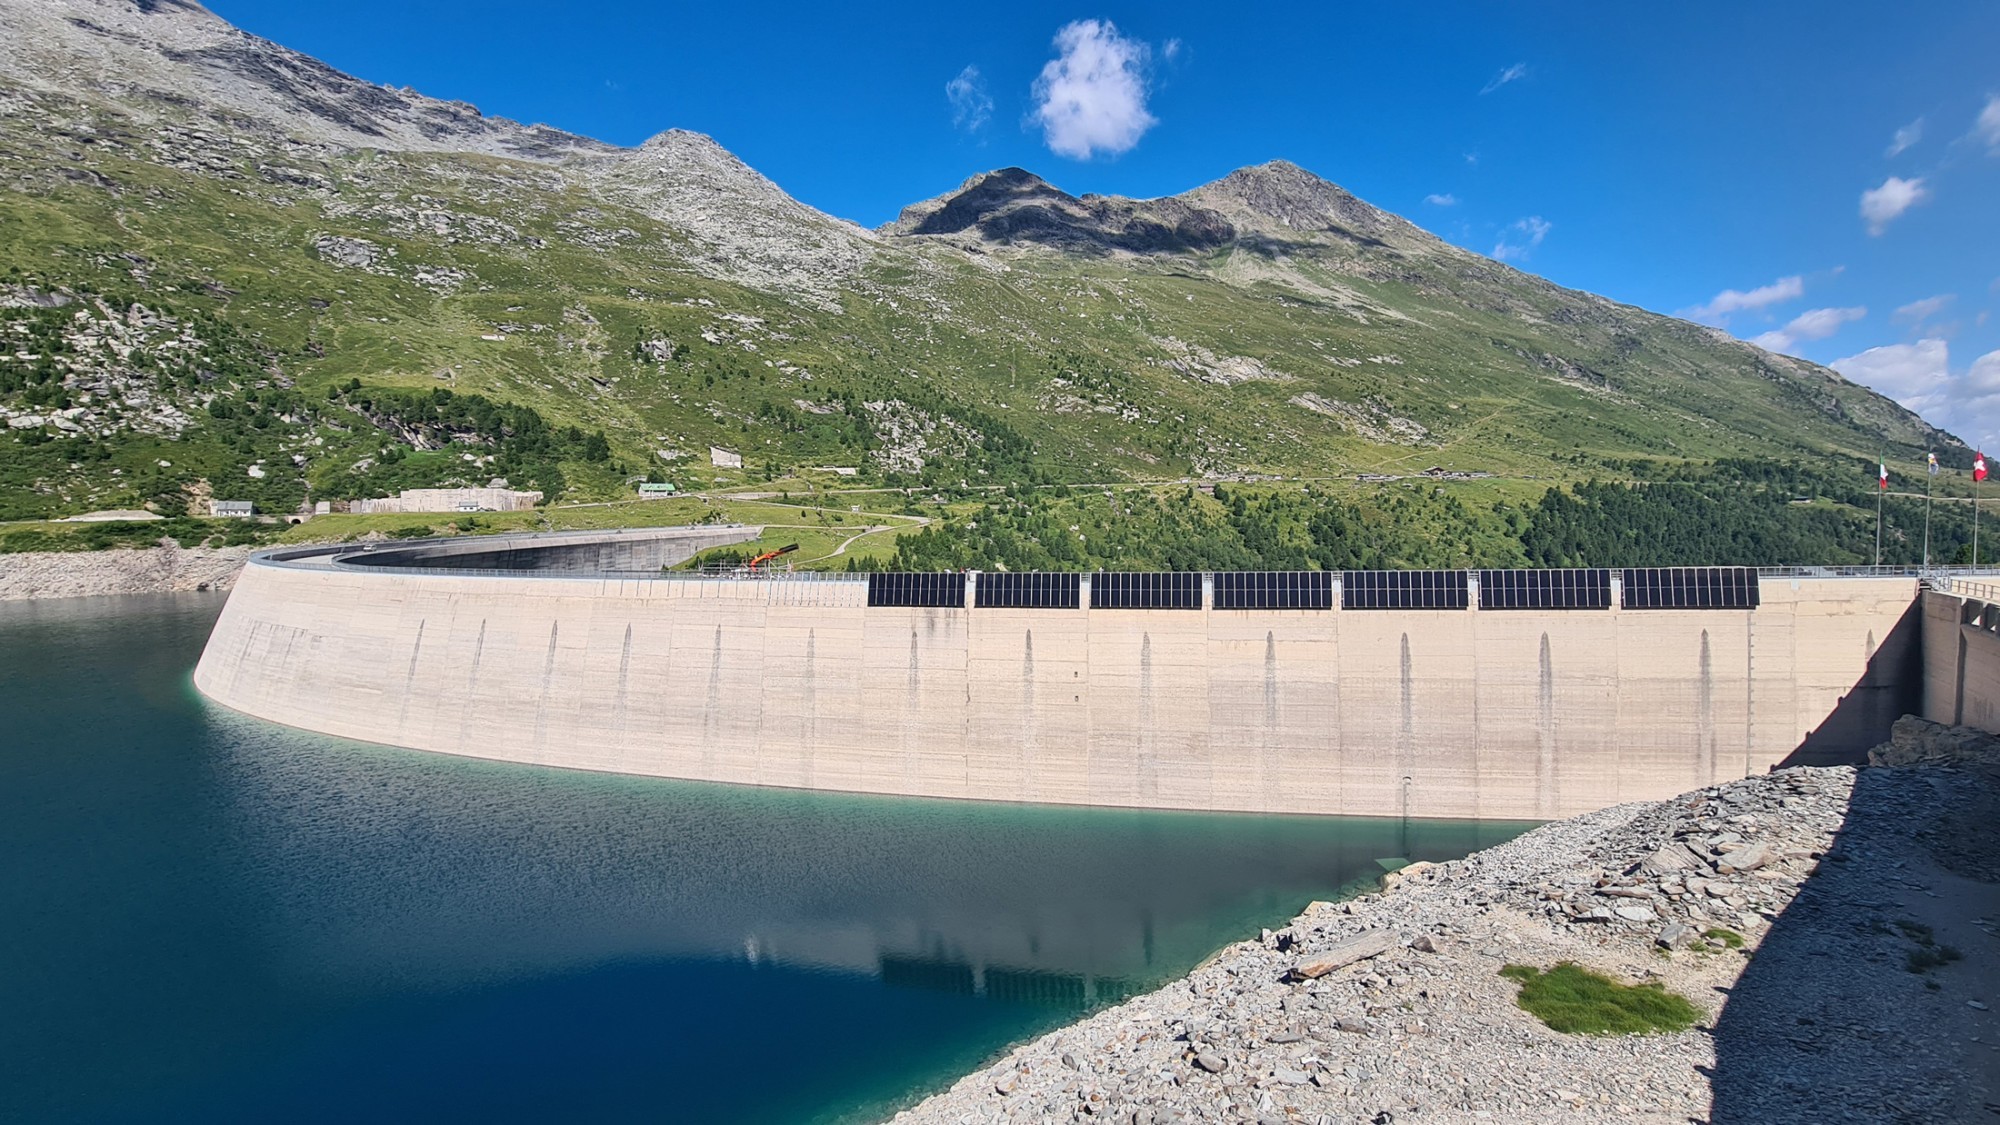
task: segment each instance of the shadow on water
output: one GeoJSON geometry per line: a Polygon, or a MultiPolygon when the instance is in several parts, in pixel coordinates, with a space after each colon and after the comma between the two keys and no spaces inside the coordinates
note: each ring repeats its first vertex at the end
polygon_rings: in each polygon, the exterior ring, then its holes
{"type": "Polygon", "coordinates": [[[203,705],[186,682],[219,598],[0,610],[0,710],[12,724],[0,761],[0,897],[0,1057],[9,1060],[0,1119],[114,1122],[380,1119],[828,1121],[874,1117],[1018,1040],[1181,974],[1213,949],[1379,873],[1386,858],[1447,859],[1512,837],[1524,824],[1237,816],[978,804],[730,787],[521,767],[347,743],[270,726],[203,705]]]}

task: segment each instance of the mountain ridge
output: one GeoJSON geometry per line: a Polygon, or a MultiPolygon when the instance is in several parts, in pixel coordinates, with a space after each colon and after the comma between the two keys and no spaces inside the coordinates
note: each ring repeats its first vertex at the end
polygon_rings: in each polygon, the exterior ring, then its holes
{"type": "Polygon", "coordinates": [[[266,506],[478,475],[498,436],[397,414],[438,391],[531,410],[578,433],[529,462],[582,495],[617,495],[624,477],[664,472],[692,478],[688,453],[715,445],[770,465],[843,464],[890,483],[1372,473],[1413,462],[1558,481],[1647,457],[1849,456],[1956,443],[1904,409],[1822,367],[1765,353],[1712,329],[1581,293],[1454,246],[1287,160],[1268,161],[1155,200],[1068,193],[1023,168],[984,171],[872,231],[809,207],[704,134],[670,129],[627,149],[366,82],[237,30],[186,0],[0,0],[0,161],[17,174],[0,192],[0,328],[21,338],[0,366],[0,510],[28,512],[123,506],[216,488],[267,495],[266,506]],[[602,429],[611,454],[578,461],[584,434],[602,429]]]}

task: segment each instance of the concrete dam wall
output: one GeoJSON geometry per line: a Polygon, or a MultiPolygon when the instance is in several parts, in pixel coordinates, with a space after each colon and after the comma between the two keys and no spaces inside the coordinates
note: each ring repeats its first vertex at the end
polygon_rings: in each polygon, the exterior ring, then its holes
{"type": "Polygon", "coordinates": [[[261,555],[246,568],[195,672],[198,689],[228,707],[282,723],[359,740],[520,762],[691,779],[939,797],[1196,809],[1464,818],[1555,818],[1629,800],[1654,799],[1787,763],[1855,759],[1919,702],[1922,666],[1913,578],[1765,578],[1754,610],[1218,609],[1211,590],[1191,609],[871,607],[868,581],[840,576],[615,578],[531,567],[503,575],[399,563],[380,551],[361,566],[325,550],[261,555]]]}

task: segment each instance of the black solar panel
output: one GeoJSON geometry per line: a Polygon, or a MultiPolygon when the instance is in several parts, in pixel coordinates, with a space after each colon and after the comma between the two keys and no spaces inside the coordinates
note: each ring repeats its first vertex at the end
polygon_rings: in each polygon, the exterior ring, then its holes
{"type": "Polygon", "coordinates": [[[1215,609],[1263,610],[1288,609],[1330,610],[1333,606],[1333,576],[1331,572],[1306,572],[1273,571],[1269,572],[1219,572],[1214,575],[1215,609]]]}
{"type": "Polygon", "coordinates": [[[1479,607],[1483,610],[1546,609],[1608,609],[1611,605],[1610,570],[1596,569],[1479,570],[1479,607]]]}
{"type": "Polygon", "coordinates": [[[1094,609],[1180,609],[1199,610],[1202,606],[1202,574],[1190,572],[1143,573],[1101,572],[1091,576],[1091,604],[1094,609]]]}
{"type": "Polygon", "coordinates": [[[872,607],[935,607],[964,608],[965,575],[955,573],[871,573],[868,577],[868,605],[872,607]]]}
{"type": "Polygon", "coordinates": [[[1389,609],[1465,609],[1469,606],[1468,576],[1466,571],[1348,571],[1342,575],[1343,607],[1350,610],[1389,609]]]}
{"type": "Polygon", "coordinates": [[[1625,568],[1622,575],[1622,606],[1626,609],[1753,609],[1760,604],[1759,580],[1755,569],[1746,567],[1625,568]]]}
{"type": "Polygon", "coordinates": [[[1075,573],[1007,573],[991,572],[978,575],[975,587],[975,605],[979,608],[1043,608],[1074,609],[1080,606],[1080,575],[1075,573]]]}

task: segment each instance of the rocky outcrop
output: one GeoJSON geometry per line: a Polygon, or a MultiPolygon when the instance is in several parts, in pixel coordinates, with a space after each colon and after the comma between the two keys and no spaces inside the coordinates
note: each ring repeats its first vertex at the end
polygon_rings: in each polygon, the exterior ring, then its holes
{"type": "Polygon", "coordinates": [[[1034,244],[1073,252],[1200,253],[1231,244],[1238,232],[1222,215],[1173,198],[1143,201],[1103,196],[1071,196],[1024,169],[1012,167],[972,177],[955,193],[907,209],[888,232],[903,235],[969,235],[985,241],[1008,244],[1034,244]]]}
{"type": "Polygon", "coordinates": [[[1877,766],[1902,766],[1939,762],[2000,763],[2000,737],[1976,728],[1943,724],[1913,715],[1905,715],[1894,723],[1889,740],[1868,751],[1868,763],[1877,766]]]}
{"type": "Polygon", "coordinates": [[[166,545],[149,549],[124,549],[90,552],[28,553],[0,554],[0,601],[127,594],[229,590],[247,559],[251,548],[184,548],[166,545]]]}

